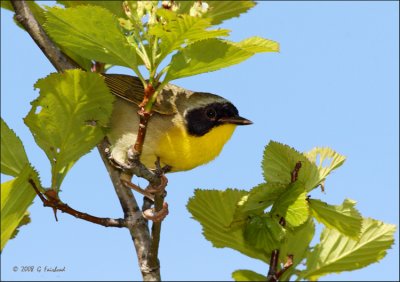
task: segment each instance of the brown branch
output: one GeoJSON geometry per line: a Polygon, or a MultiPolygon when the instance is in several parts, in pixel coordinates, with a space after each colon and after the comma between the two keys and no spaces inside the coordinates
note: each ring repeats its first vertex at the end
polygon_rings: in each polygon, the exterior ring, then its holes
{"type": "Polygon", "coordinates": [[[134,145],[134,151],[137,156],[139,156],[142,152],[142,150],[146,133],[147,129],[147,125],[151,115],[151,113],[145,111],[143,107],[138,111],[138,114],[140,118],[139,124],[138,133],[136,141],[134,145]]]}
{"type": "MultiPolygon", "coordinates": [[[[150,83],[144,86],[144,94],[142,102],[140,103],[138,112],[139,118],[139,124],[137,137],[134,145],[130,147],[127,153],[130,165],[129,172],[140,177],[144,178],[149,181],[150,188],[162,185],[161,179],[163,172],[157,159],[157,169],[158,173],[154,173],[151,171],[141,163],[140,159],[147,130],[148,123],[152,114],[151,110],[146,110],[149,102],[155,94],[155,90],[152,84],[150,83]]],[[[153,221],[151,236],[151,243],[149,253],[149,266],[153,269],[158,269],[159,271],[160,265],[158,255],[161,227],[161,221],[153,221]]],[[[161,193],[155,193],[154,200],[154,213],[157,213],[166,208],[164,201],[163,189],[161,193]]],[[[148,206],[148,202],[144,202],[143,207],[148,206]]]]}
{"type": "MultiPolygon", "coordinates": [[[[140,118],[137,137],[135,143],[128,151],[128,159],[133,165],[133,173],[148,180],[150,184],[150,187],[156,187],[162,185],[161,178],[163,173],[158,159],[156,163],[158,173],[154,173],[147,169],[140,161],[140,159],[147,130],[147,126],[152,114],[151,111],[146,111],[145,109],[155,92],[154,86],[150,83],[145,86],[143,100],[139,106],[140,108],[138,112],[140,118]]],[[[159,244],[160,240],[161,224],[162,221],[154,221],[152,225],[151,242],[149,253],[149,266],[153,269],[159,269],[160,265],[158,257],[159,244]]],[[[155,193],[154,200],[154,212],[156,213],[161,211],[164,206],[164,197],[163,193],[155,193]]]]}
{"type": "Polygon", "coordinates": [[[276,276],[278,264],[279,256],[279,251],[280,250],[276,249],[272,251],[270,262],[270,266],[267,277],[267,281],[271,281],[273,282],[278,281],[278,278],[276,276]]]}
{"type": "Polygon", "coordinates": [[[59,48],[55,45],[47,35],[41,26],[37,21],[25,1],[15,0],[11,0],[11,3],[14,9],[15,13],[15,18],[25,29],[40,49],[53,65],[59,72],[64,71],[70,69],[80,68],[80,66],[70,58],[61,52],[59,48]]]}
{"type": "Polygon", "coordinates": [[[107,227],[117,227],[119,228],[126,227],[126,223],[124,219],[118,218],[119,219],[103,218],[97,217],[89,214],[78,211],[70,207],[66,204],[62,202],[57,198],[48,197],[48,199],[41,193],[33,180],[29,178],[29,182],[43,203],[44,207],[51,207],[56,210],[60,210],[62,212],[67,213],[75,217],[89,222],[107,227]]]}
{"type": "MultiPolygon", "coordinates": [[[[97,146],[100,154],[109,174],[124,213],[124,218],[126,225],[130,232],[134,243],[142,275],[144,281],[160,281],[160,274],[159,267],[155,268],[150,267],[148,261],[148,257],[151,241],[148,226],[146,221],[142,216],[132,192],[123,185],[120,179],[120,172],[114,167],[110,165],[105,149],[108,143],[104,139],[103,142],[97,146]]],[[[25,1],[17,0],[10,0],[15,10],[15,17],[22,25],[38,46],[57,70],[61,72],[69,69],[80,68],[76,63],[62,52],[59,49],[49,38],[41,26],[36,20],[25,1]]],[[[136,170],[137,175],[146,179],[153,183],[156,178],[148,169],[143,166],[137,166],[136,170]]]]}
{"type": "MultiPolygon", "coordinates": [[[[152,85],[148,84],[145,88],[143,101],[141,102],[138,114],[140,118],[137,137],[134,145],[130,147],[127,153],[129,166],[123,169],[126,177],[130,178],[134,175],[144,178],[149,181],[149,187],[155,191],[154,187],[158,187],[162,185],[161,178],[163,174],[163,169],[159,165],[159,159],[157,162],[158,165],[156,173],[148,169],[140,160],[140,158],[147,130],[147,126],[152,114],[151,112],[145,110],[146,107],[149,101],[155,93],[155,91],[152,85]]],[[[151,270],[159,272],[160,267],[158,255],[161,227],[161,220],[154,220],[152,225],[151,240],[148,256],[148,264],[151,270]]],[[[154,199],[154,214],[163,211],[164,217],[168,212],[165,213],[167,207],[164,203],[164,194],[162,189],[162,193],[155,192],[154,199]]],[[[148,207],[149,203],[144,200],[143,207],[148,207]]],[[[146,210],[142,212],[146,215],[146,210]]]]}
{"type": "Polygon", "coordinates": [[[132,239],[134,243],[142,276],[144,281],[160,281],[161,279],[159,267],[151,267],[149,261],[149,254],[151,246],[151,237],[147,222],[143,217],[135,198],[131,190],[126,188],[124,184],[121,181],[121,172],[111,165],[107,157],[106,150],[108,150],[110,145],[106,138],[97,146],[97,147],[110,176],[122,207],[132,239]]]}
{"type": "Polygon", "coordinates": [[[293,255],[289,255],[287,256],[287,260],[283,267],[283,268],[278,271],[277,271],[279,260],[279,249],[278,251],[277,249],[272,251],[270,262],[270,266],[269,271],[267,277],[267,281],[271,281],[274,282],[278,281],[281,276],[293,265],[293,255]]]}
{"type": "Polygon", "coordinates": [[[298,161],[295,166],[294,170],[291,173],[291,183],[295,183],[293,182],[297,181],[299,171],[302,166],[302,165],[301,161],[298,161]]]}
{"type": "Polygon", "coordinates": [[[293,255],[288,255],[287,258],[287,260],[282,269],[277,272],[275,276],[276,276],[277,280],[278,279],[285,273],[287,269],[291,267],[293,264],[293,255]]]}
{"type": "Polygon", "coordinates": [[[130,152],[128,152],[128,158],[137,163],[140,159],[140,155],[141,155],[144,142],[147,130],[147,126],[149,121],[152,114],[151,111],[146,111],[145,109],[148,103],[150,98],[155,94],[155,90],[151,83],[150,83],[145,86],[143,99],[139,106],[138,114],[140,119],[139,123],[138,132],[135,144],[130,148],[130,152]]]}
{"type": "MultiPolygon", "coordinates": [[[[152,229],[152,239],[151,246],[149,254],[149,264],[153,267],[160,267],[159,263],[158,254],[160,238],[161,229],[161,225],[162,221],[158,221],[160,222],[153,222],[152,229]]],[[[161,211],[162,210],[165,203],[164,202],[164,194],[157,193],[155,194],[154,203],[154,209],[156,213],[161,211]]],[[[162,171],[160,170],[159,171],[159,175],[161,176],[162,171]]],[[[160,165],[158,160],[157,164],[160,165]]],[[[158,170],[162,168],[158,167],[158,170]]],[[[167,183],[165,183],[166,187],[167,183]]],[[[167,180],[166,177],[165,180],[167,180]]]]}

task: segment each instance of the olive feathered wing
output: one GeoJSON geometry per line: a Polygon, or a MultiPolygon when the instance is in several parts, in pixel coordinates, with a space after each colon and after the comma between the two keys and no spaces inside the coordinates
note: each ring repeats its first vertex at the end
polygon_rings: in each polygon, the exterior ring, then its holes
{"type": "MultiPolygon", "coordinates": [[[[120,98],[132,103],[136,104],[137,106],[142,102],[144,94],[144,88],[142,83],[139,78],[133,76],[118,74],[101,74],[105,77],[105,81],[111,92],[113,94],[120,98]]],[[[157,112],[162,114],[171,115],[176,113],[176,109],[174,105],[175,97],[179,92],[179,90],[184,90],[178,87],[171,85],[167,85],[162,92],[158,95],[156,103],[154,104],[153,111],[157,112]]]]}

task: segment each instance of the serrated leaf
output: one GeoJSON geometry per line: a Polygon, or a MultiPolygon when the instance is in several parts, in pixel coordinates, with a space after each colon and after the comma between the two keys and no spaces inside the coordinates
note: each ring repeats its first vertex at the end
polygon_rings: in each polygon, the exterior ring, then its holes
{"type": "Polygon", "coordinates": [[[262,38],[263,37],[254,36],[237,43],[235,43],[235,46],[242,48],[248,51],[253,53],[270,52],[279,52],[279,43],[278,43],[274,41],[262,38]]]}
{"type": "Polygon", "coordinates": [[[31,131],[37,144],[44,150],[52,165],[52,189],[59,189],[64,176],[75,162],[92,148],[104,137],[107,124],[112,111],[112,105],[114,98],[110,93],[102,78],[99,74],[86,72],[79,70],[70,70],[63,73],[54,73],[36,82],[35,87],[40,89],[40,96],[32,104],[32,108],[24,120],[31,131]]]}
{"type": "Polygon", "coordinates": [[[280,278],[280,281],[290,281],[290,278],[296,270],[296,266],[303,261],[309,251],[309,247],[310,243],[314,236],[315,232],[315,226],[312,219],[311,218],[305,223],[293,231],[289,230],[286,233],[285,240],[282,244],[280,248],[280,263],[285,264],[287,259],[287,255],[293,255],[293,265],[288,269],[284,273],[280,278]]]}
{"type": "MultiPolygon", "coordinates": [[[[206,1],[209,7],[207,12],[202,17],[212,18],[212,25],[218,25],[224,21],[235,17],[239,17],[241,14],[245,13],[250,9],[256,5],[256,1],[206,1]]],[[[174,1],[179,4],[179,8],[177,12],[181,14],[189,14],[190,10],[194,3],[194,1],[174,1]]]]}
{"type": "Polygon", "coordinates": [[[271,210],[271,214],[279,219],[283,218],[288,226],[292,228],[299,226],[305,222],[309,217],[309,210],[308,205],[306,199],[306,194],[304,184],[298,181],[296,181],[288,186],[283,193],[282,192],[275,202],[271,210]]]}
{"type": "Polygon", "coordinates": [[[320,223],[324,224],[327,228],[335,229],[341,233],[354,239],[358,239],[360,235],[362,222],[362,218],[359,212],[355,208],[356,202],[349,199],[345,199],[342,205],[338,206],[330,205],[322,201],[318,200],[310,199],[309,204],[312,214],[320,223]]]}
{"type": "Polygon", "coordinates": [[[264,179],[268,182],[274,182],[287,184],[291,183],[291,176],[297,163],[301,161],[301,167],[299,170],[297,180],[303,182],[307,191],[308,191],[318,185],[319,177],[319,173],[316,165],[310,162],[303,154],[288,146],[271,140],[264,150],[264,154],[262,164],[264,179]]]}
{"type": "Polygon", "coordinates": [[[394,242],[393,235],[397,226],[368,218],[363,220],[363,222],[360,239],[356,241],[332,229],[325,228],[321,235],[320,243],[316,245],[313,251],[307,256],[307,268],[299,274],[299,279],[306,279],[315,280],[324,275],[332,273],[339,273],[345,271],[349,271],[365,267],[380,260],[386,255],[386,251],[391,247],[394,242]]]}
{"type": "Polygon", "coordinates": [[[247,195],[243,196],[237,204],[234,215],[233,220],[233,224],[243,221],[250,215],[254,215],[262,213],[268,207],[273,204],[273,203],[285,189],[287,185],[276,183],[263,183],[251,189],[247,195]]]}
{"type": "Polygon", "coordinates": [[[1,120],[1,173],[13,176],[19,175],[21,171],[29,161],[21,141],[12,129],[11,130],[2,118],[1,120]]]}
{"type": "Polygon", "coordinates": [[[202,73],[215,71],[219,69],[231,66],[239,63],[249,58],[259,52],[272,51],[266,47],[266,40],[261,42],[261,39],[249,38],[237,43],[219,39],[212,38],[204,40],[197,41],[189,45],[182,49],[173,56],[167,73],[165,79],[167,81],[202,73]]]}
{"type": "Polygon", "coordinates": [[[24,215],[16,228],[12,234],[10,238],[10,239],[14,239],[18,234],[20,230],[21,227],[27,225],[31,222],[30,214],[29,211],[26,211],[24,215]]]}
{"type": "Polygon", "coordinates": [[[31,179],[35,181],[39,186],[37,173],[32,168],[30,164],[26,164],[19,175],[14,179],[1,184],[1,250],[2,250],[17,228],[24,217],[36,194],[28,180],[31,179]]]}
{"type": "Polygon", "coordinates": [[[269,254],[275,249],[279,249],[281,241],[282,241],[285,235],[285,231],[281,225],[275,219],[271,218],[270,214],[266,214],[261,216],[254,216],[249,219],[244,229],[244,236],[246,243],[263,252],[269,254]]]}
{"type": "Polygon", "coordinates": [[[204,15],[212,19],[212,24],[215,25],[219,24],[226,20],[236,17],[238,17],[242,14],[247,12],[250,9],[256,5],[256,1],[205,1],[209,6],[208,10],[204,15]]]}
{"type": "Polygon", "coordinates": [[[240,198],[248,192],[241,190],[228,189],[224,191],[212,190],[201,190],[197,189],[194,196],[188,201],[187,208],[195,220],[199,221],[202,226],[205,238],[211,242],[213,246],[218,248],[229,247],[251,257],[259,259],[265,262],[269,262],[269,259],[265,254],[246,244],[243,234],[243,230],[231,230],[229,226],[232,220],[236,205],[240,198]]]}
{"type": "Polygon", "coordinates": [[[323,148],[317,147],[308,152],[304,153],[304,154],[311,162],[315,163],[318,167],[319,177],[319,181],[317,185],[322,183],[331,172],[339,167],[344,163],[346,158],[331,149],[327,147],[323,148]],[[319,160],[317,164],[318,158],[319,160]],[[328,164],[325,163],[328,162],[328,164]]]}
{"type": "Polygon", "coordinates": [[[165,80],[169,81],[180,78],[213,71],[233,65],[237,64],[247,59],[253,55],[252,53],[227,42],[228,41],[222,41],[218,39],[208,39],[206,40],[198,41],[184,48],[173,56],[165,80]]]}
{"type": "Polygon", "coordinates": [[[57,3],[59,3],[63,5],[68,8],[70,7],[74,7],[82,5],[93,5],[102,7],[108,10],[112,13],[118,17],[126,17],[122,5],[123,1],[115,1],[117,0],[109,1],[86,0],[88,1],[80,0],[75,0],[71,1],[57,1],[57,3]]]}
{"type": "Polygon", "coordinates": [[[250,270],[237,270],[232,273],[232,278],[236,281],[267,281],[267,277],[265,276],[250,270]]]}
{"type": "Polygon", "coordinates": [[[44,27],[50,36],[56,43],[65,48],[88,59],[111,64],[125,66],[135,69],[137,68],[136,53],[134,47],[130,46],[119,27],[119,23],[115,15],[106,9],[98,6],[90,6],[82,5],[76,7],[64,9],[55,8],[51,8],[47,11],[46,16],[47,20],[44,27]]]}
{"type": "Polygon", "coordinates": [[[179,50],[183,44],[190,44],[195,42],[201,40],[229,35],[229,30],[223,29],[211,30],[207,30],[211,25],[211,19],[205,18],[194,17],[187,15],[182,15],[178,16],[173,12],[161,9],[158,13],[162,15],[168,14],[168,19],[166,24],[160,23],[149,28],[149,33],[161,39],[160,49],[162,53],[158,59],[158,63],[162,61],[168,54],[175,50],[179,50]]]}

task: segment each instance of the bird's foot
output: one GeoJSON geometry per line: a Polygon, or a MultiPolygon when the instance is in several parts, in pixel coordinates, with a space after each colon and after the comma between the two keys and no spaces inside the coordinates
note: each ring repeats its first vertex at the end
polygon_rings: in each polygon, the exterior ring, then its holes
{"type": "MultiPolygon", "coordinates": [[[[132,189],[141,194],[149,199],[154,202],[156,194],[160,195],[164,198],[166,196],[166,192],[165,188],[168,181],[166,177],[162,175],[161,184],[156,187],[152,187],[150,184],[146,189],[142,189],[142,188],[134,184],[129,180],[121,178],[121,182],[127,187],[132,189]]],[[[169,214],[168,205],[165,201],[160,211],[156,211],[154,207],[143,211],[142,214],[145,219],[150,220],[154,222],[160,222],[169,214]]]]}
{"type": "Polygon", "coordinates": [[[133,166],[133,165],[131,162],[125,163],[117,161],[112,155],[111,152],[110,147],[107,147],[104,151],[105,154],[110,164],[117,169],[123,171],[128,172],[132,170],[133,166]]]}
{"type": "MultiPolygon", "coordinates": [[[[166,196],[166,188],[168,181],[167,177],[164,174],[160,176],[160,180],[161,182],[158,186],[154,186],[150,185],[144,190],[146,191],[153,195],[161,195],[164,199],[166,196]]],[[[152,200],[154,200],[153,198],[152,200]]],[[[154,199],[154,196],[153,197],[154,199]]]]}
{"type": "Polygon", "coordinates": [[[141,194],[146,197],[152,201],[154,201],[154,194],[153,194],[146,189],[144,189],[138,186],[131,182],[131,180],[126,178],[124,174],[122,174],[121,177],[121,181],[125,186],[126,187],[131,189],[141,194]]]}
{"type": "Polygon", "coordinates": [[[143,217],[154,222],[159,222],[163,221],[168,214],[169,213],[168,206],[167,202],[164,202],[162,207],[160,211],[156,212],[154,207],[146,210],[142,212],[143,217]]]}

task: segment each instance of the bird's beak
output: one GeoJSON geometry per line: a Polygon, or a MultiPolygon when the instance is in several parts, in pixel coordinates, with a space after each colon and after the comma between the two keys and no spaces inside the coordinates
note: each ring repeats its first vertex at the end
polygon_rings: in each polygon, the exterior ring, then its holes
{"type": "Polygon", "coordinates": [[[218,119],[220,122],[224,123],[228,123],[238,125],[248,125],[253,124],[253,122],[249,120],[239,116],[235,116],[237,117],[222,117],[218,119]]]}

